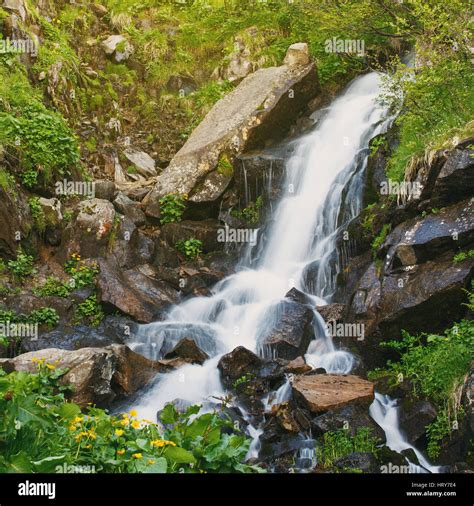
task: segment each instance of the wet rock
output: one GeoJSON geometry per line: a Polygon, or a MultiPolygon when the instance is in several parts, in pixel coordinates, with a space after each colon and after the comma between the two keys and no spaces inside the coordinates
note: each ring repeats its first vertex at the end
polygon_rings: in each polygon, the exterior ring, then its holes
{"type": "Polygon", "coordinates": [[[417,440],[424,436],[426,431],[426,427],[435,420],[437,413],[435,407],[427,400],[414,401],[404,400],[401,407],[399,422],[400,427],[406,435],[407,439],[411,444],[415,444],[417,440]]]}
{"type": "Polygon", "coordinates": [[[312,370],[311,366],[307,364],[302,356],[296,358],[291,361],[285,366],[285,370],[287,373],[296,374],[303,374],[312,370]]]}
{"type": "Polygon", "coordinates": [[[343,470],[341,471],[350,470],[359,470],[365,473],[376,473],[380,471],[378,463],[375,457],[372,453],[366,452],[355,452],[343,457],[338,459],[334,461],[334,467],[343,470]]]}
{"type": "Polygon", "coordinates": [[[309,428],[310,424],[310,420],[303,410],[294,405],[293,401],[286,401],[274,406],[273,405],[270,416],[274,417],[281,429],[286,432],[300,433],[300,432],[309,428]]]}
{"type": "Polygon", "coordinates": [[[180,358],[187,362],[193,363],[197,363],[201,364],[207,360],[209,356],[201,350],[193,339],[189,338],[185,338],[178,342],[178,343],[170,352],[165,355],[165,359],[180,358]]]}
{"type": "Polygon", "coordinates": [[[370,415],[366,405],[349,404],[340,408],[332,409],[323,414],[318,415],[311,420],[312,433],[316,436],[323,435],[325,432],[346,429],[351,436],[355,436],[359,428],[370,428],[372,435],[378,438],[381,442],[385,442],[385,434],[382,428],[374,422],[370,415]]]}
{"type": "Polygon", "coordinates": [[[314,305],[310,298],[305,294],[294,287],[290,290],[290,291],[285,294],[285,298],[287,298],[291,300],[300,304],[314,306],[314,305]]]}
{"type": "Polygon", "coordinates": [[[137,226],[143,226],[146,222],[146,218],[144,212],[143,212],[139,203],[132,200],[126,196],[120,191],[117,196],[113,202],[115,208],[120,212],[126,216],[137,226]]]}
{"type": "Polygon", "coordinates": [[[369,406],[374,398],[374,388],[373,383],[356,376],[348,375],[337,375],[327,374],[325,375],[311,375],[295,376],[292,382],[293,393],[302,405],[314,413],[321,413],[332,409],[339,408],[349,404],[364,406],[369,406]]]}
{"type": "Polygon", "coordinates": [[[9,192],[0,187],[0,253],[10,258],[15,257],[18,245],[17,238],[17,234],[19,231],[22,237],[26,237],[30,230],[32,221],[28,204],[26,200],[21,193],[16,198],[9,192]]]}
{"type": "Polygon", "coordinates": [[[217,220],[193,221],[189,220],[185,220],[178,223],[174,222],[165,224],[162,228],[162,236],[168,243],[173,248],[178,241],[187,240],[193,238],[200,240],[203,245],[203,252],[206,253],[223,249],[226,243],[218,241],[218,231],[223,228],[217,220]]]}
{"type": "Polygon", "coordinates": [[[240,346],[221,358],[218,364],[218,368],[221,373],[221,378],[224,385],[228,388],[233,388],[235,381],[244,376],[250,374],[256,376],[263,363],[262,359],[249,350],[244,347],[240,346]]]}
{"type": "Polygon", "coordinates": [[[301,66],[284,66],[261,69],[245,78],[238,87],[217,103],[191,135],[186,143],[173,159],[168,167],[158,176],[156,188],[146,199],[147,206],[166,194],[177,192],[190,195],[190,202],[214,202],[226,188],[225,180],[229,175],[221,162],[225,154],[230,161],[237,155],[249,149],[254,149],[268,141],[270,134],[275,140],[282,137],[298,114],[319,91],[319,87],[313,64],[301,66]],[[289,99],[288,89],[294,90],[294,97],[289,99]],[[209,177],[217,180],[210,181],[209,177]]]}
{"type": "Polygon", "coordinates": [[[124,151],[124,155],[136,168],[138,173],[142,175],[147,178],[155,177],[157,174],[156,167],[156,163],[154,159],[150,157],[147,153],[130,148],[124,151]]]}
{"type": "Polygon", "coordinates": [[[57,227],[61,224],[63,218],[61,210],[61,203],[59,199],[54,198],[48,199],[41,197],[38,199],[38,203],[44,216],[45,224],[46,227],[53,229],[57,227]]]}
{"type": "Polygon", "coordinates": [[[317,306],[317,310],[326,323],[332,322],[337,323],[342,322],[345,310],[345,305],[338,303],[333,303],[323,306],[317,306]]]}
{"type": "Polygon", "coordinates": [[[266,355],[291,360],[305,354],[313,335],[313,329],[312,325],[313,317],[313,311],[306,306],[292,301],[284,301],[278,303],[278,307],[275,310],[275,321],[270,323],[268,332],[259,340],[259,345],[266,355]]]}
{"type": "Polygon", "coordinates": [[[61,383],[73,386],[71,400],[84,407],[91,403],[101,407],[108,407],[113,400],[120,397],[128,396],[146,385],[159,372],[159,365],[133,352],[124,345],[113,345],[103,348],[85,348],[75,351],[69,351],[57,349],[48,349],[27,353],[5,362],[1,365],[7,370],[34,372],[38,366],[32,359],[44,359],[58,369],[66,371],[61,378],[61,383]]]}

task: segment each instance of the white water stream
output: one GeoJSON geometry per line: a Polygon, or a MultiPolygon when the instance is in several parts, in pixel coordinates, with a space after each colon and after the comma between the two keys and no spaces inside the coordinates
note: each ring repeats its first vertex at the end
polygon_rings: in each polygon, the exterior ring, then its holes
{"type": "MultiPolygon", "coordinates": [[[[224,394],[217,367],[220,357],[241,345],[264,356],[268,351],[260,344],[279,317],[280,303],[292,286],[306,293],[319,305],[328,302],[334,292],[338,265],[335,242],[338,232],[361,211],[364,176],[370,138],[385,131],[391,120],[386,110],[376,100],[380,90],[380,76],[375,72],[355,79],[344,93],[331,104],[316,129],[298,141],[294,153],[287,162],[283,196],[274,211],[272,224],[269,229],[256,266],[250,267],[249,254],[244,255],[236,273],[217,283],[209,297],[195,297],[173,307],[164,321],[142,326],[130,347],[153,359],[162,358],[182,338],[191,337],[211,358],[202,365],[186,365],[170,373],[161,375],[139,400],[136,408],[142,418],[154,419],[157,411],[168,402],[179,399],[195,403],[206,402],[224,394]],[[308,284],[307,268],[316,265],[315,274],[308,284]]],[[[319,314],[314,311],[314,338],[305,358],[312,367],[323,367],[329,372],[343,374],[349,373],[354,363],[352,354],[336,350],[319,314]]],[[[259,430],[252,427],[254,437],[253,454],[257,448],[259,430]]],[[[276,396],[286,395],[284,388],[276,396]]]]}

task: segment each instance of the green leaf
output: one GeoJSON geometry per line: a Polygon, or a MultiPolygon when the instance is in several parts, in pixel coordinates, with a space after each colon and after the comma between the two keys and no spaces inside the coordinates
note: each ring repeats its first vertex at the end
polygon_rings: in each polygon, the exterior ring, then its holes
{"type": "Polygon", "coordinates": [[[31,463],[28,457],[25,452],[21,452],[13,457],[10,463],[10,473],[32,473],[32,468],[31,463]]]}
{"type": "Polygon", "coordinates": [[[157,461],[153,464],[147,465],[143,470],[143,472],[148,474],[151,473],[163,474],[167,472],[167,467],[168,467],[166,458],[161,457],[155,460],[157,461]]]}
{"type": "Polygon", "coordinates": [[[63,403],[59,408],[58,413],[60,417],[66,419],[66,420],[70,420],[81,414],[81,409],[77,404],[71,403],[63,403]]]}
{"type": "Polygon", "coordinates": [[[164,408],[160,416],[161,421],[165,424],[174,424],[178,419],[178,413],[174,405],[170,403],[164,407],[164,408]]]}
{"type": "Polygon", "coordinates": [[[176,463],[181,464],[187,464],[196,463],[196,460],[193,454],[183,448],[179,447],[168,446],[164,452],[165,457],[170,460],[176,463]]]}
{"type": "Polygon", "coordinates": [[[43,473],[52,472],[58,464],[62,463],[66,457],[64,454],[59,456],[53,456],[47,457],[38,461],[31,462],[35,468],[35,472],[43,473]]]}

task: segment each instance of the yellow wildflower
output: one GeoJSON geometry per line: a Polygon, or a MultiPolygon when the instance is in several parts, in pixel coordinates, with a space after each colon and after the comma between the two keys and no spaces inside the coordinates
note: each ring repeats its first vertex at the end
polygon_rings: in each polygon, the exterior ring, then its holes
{"type": "Polygon", "coordinates": [[[130,423],[128,419],[124,419],[121,421],[121,425],[125,427],[129,425],[130,423]]]}
{"type": "Polygon", "coordinates": [[[80,416],[76,417],[75,416],[74,423],[77,423],[75,424],[80,423],[83,421],[83,417],[78,417],[80,416]]]}
{"type": "Polygon", "coordinates": [[[156,461],[151,459],[149,459],[147,463],[150,465],[156,464],[155,463],[156,461]]]}
{"type": "Polygon", "coordinates": [[[57,367],[51,364],[46,364],[46,367],[50,370],[55,370],[56,368],[57,367]]]}
{"type": "Polygon", "coordinates": [[[132,457],[136,459],[140,459],[142,458],[142,454],[140,453],[134,453],[136,454],[132,454],[132,457]]]}
{"type": "Polygon", "coordinates": [[[134,429],[139,429],[141,424],[140,423],[139,421],[135,420],[131,424],[134,429]]]}
{"type": "Polygon", "coordinates": [[[137,415],[137,411],[135,410],[131,410],[130,412],[130,416],[132,417],[136,417],[137,415]]]}
{"type": "Polygon", "coordinates": [[[119,455],[123,455],[125,452],[125,450],[123,449],[121,449],[117,451],[118,456],[119,455]]]}
{"type": "Polygon", "coordinates": [[[121,429],[116,429],[115,431],[115,435],[119,437],[123,435],[124,433],[125,432],[121,429]]]}
{"type": "Polygon", "coordinates": [[[69,426],[69,430],[72,431],[78,430],[77,429],[76,425],[72,424],[69,426]]]}

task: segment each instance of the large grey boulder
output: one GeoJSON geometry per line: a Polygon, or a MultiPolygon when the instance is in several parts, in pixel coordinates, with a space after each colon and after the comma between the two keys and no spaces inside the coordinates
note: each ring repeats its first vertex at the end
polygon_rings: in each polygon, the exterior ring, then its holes
{"type": "Polygon", "coordinates": [[[224,160],[232,159],[241,152],[264,145],[267,141],[281,138],[288,130],[292,122],[307,104],[320,91],[315,66],[311,63],[299,64],[291,57],[291,66],[286,65],[261,69],[246,77],[232,92],[216,103],[200,125],[196,128],[183,147],[175,156],[168,167],[158,177],[155,189],[145,199],[146,205],[152,205],[158,199],[167,194],[178,193],[190,195],[190,202],[200,203],[213,201],[220,197],[227,187],[232,177],[232,169],[224,160]]]}

